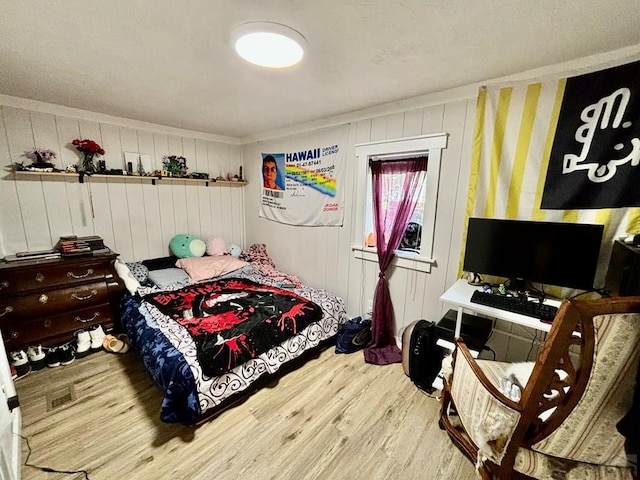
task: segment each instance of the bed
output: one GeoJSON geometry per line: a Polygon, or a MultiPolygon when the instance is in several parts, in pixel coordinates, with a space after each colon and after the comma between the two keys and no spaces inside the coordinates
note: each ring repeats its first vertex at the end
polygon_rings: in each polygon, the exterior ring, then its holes
{"type": "MultiPolygon", "coordinates": [[[[163,395],[160,413],[161,420],[168,423],[197,424],[209,419],[244,398],[271,378],[299,364],[309,354],[331,344],[340,326],[348,320],[344,303],[341,298],[323,289],[315,289],[296,282],[297,278],[277,271],[265,252],[239,268],[205,279],[166,279],[158,284],[148,282],[125,294],[121,302],[122,326],[148,372],[163,395]]],[[[159,259],[146,262],[149,272],[165,271],[174,259],[159,259]]],[[[133,272],[138,264],[128,264],[133,272]]]]}

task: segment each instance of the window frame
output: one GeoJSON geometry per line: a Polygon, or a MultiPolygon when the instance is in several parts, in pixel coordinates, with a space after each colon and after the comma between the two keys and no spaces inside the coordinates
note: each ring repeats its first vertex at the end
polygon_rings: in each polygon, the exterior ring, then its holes
{"type": "Polygon", "coordinates": [[[355,144],[357,167],[357,200],[355,237],[352,244],[352,250],[356,259],[378,262],[376,247],[367,247],[364,241],[366,237],[365,227],[367,219],[371,216],[372,204],[372,195],[371,172],[368,161],[373,158],[399,158],[413,156],[428,156],[428,162],[425,189],[426,187],[420,254],[396,250],[396,256],[392,264],[398,267],[426,272],[430,272],[436,261],[433,257],[433,248],[442,150],[447,147],[448,133],[438,133],[427,135],[355,144]]]}

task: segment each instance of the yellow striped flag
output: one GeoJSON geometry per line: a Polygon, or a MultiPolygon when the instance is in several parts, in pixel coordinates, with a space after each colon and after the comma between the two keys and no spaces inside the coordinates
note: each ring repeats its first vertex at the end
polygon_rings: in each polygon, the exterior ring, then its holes
{"type": "MultiPolygon", "coordinates": [[[[640,175],[640,85],[629,87],[628,102],[624,104],[619,90],[626,87],[624,75],[610,69],[584,76],[506,87],[482,87],[478,93],[467,212],[467,218],[473,217],[605,224],[605,229],[595,286],[603,286],[614,240],[623,233],[640,233],[640,190],[638,181],[640,175]],[[599,138],[610,133],[607,144],[596,151],[594,146],[590,156],[584,150],[592,138],[599,138]],[[590,88],[599,81],[598,74],[604,79],[622,78],[622,85],[598,83],[598,88],[590,88]],[[595,162],[601,162],[591,168],[595,151],[600,153],[595,162]],[[570,114],[576,117],[567,122],[570,114]],[[607,180],[615,178],[616,184],[607,180]],[[607,96],[609,91],[616,96],[607,96]]],[[[630,70],[629,78],[639,78],[640,62],[614,68],[630,70]]]]}

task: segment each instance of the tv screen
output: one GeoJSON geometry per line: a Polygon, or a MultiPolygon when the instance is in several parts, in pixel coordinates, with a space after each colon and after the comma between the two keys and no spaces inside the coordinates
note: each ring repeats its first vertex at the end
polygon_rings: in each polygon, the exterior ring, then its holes
{"type": "Polygon", "coordinates": [[[463,271],[472,273],[483,274],[584,290],[591,290],[593,286],[604,229],[604,225],[555,222],[544,222],[478,218],[469,218],[463,271]]]}

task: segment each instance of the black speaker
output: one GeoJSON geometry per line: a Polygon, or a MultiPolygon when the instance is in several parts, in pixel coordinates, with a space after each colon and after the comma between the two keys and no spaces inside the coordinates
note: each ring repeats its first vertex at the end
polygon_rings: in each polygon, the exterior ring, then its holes
{"type": "Polygon", "coordinates": [[[627,244],[617,239],[614,244],[605,282],[605,288],[611,292],[612,296],[625,296],[640,295],[640,248],[633,245],[627,244]]]}
{"type": "MultiPolygon", "coordinates": [[[[490,319],[470,314],[463,313],[460,335],[471,350],[481,351],[488,340],[491,334],[494,322],[490,319]]],[[[435,327],[436,336],[453,343],[457,316],[457,310],[448,310],[435,327]]]]}

